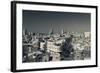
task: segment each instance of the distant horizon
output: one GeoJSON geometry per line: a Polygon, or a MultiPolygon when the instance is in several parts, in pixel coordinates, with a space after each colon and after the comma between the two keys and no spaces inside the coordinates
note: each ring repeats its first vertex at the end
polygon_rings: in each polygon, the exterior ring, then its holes
{"type": "MultiPolygon", "coordinates": [[[[28,31],[27,29],[23,29],[23,30],[27,30],[27,32],[36,33],[45,33],[45,32],[38,32],[28,31]]],[[[71,31],[64,31],[64,33],[71,32],[79,33],[83,33],[85,32],[81,32],[71,31]]],[[[54,32],[54,34],[58,33],[57,34],[62,32],[54,32]]],[[[47,33],[45,34],[49,34],[49,32],[46,32],[47,33]]],[[[89,31],[84,31],[87,32],[91,32],[89,31]]]]}

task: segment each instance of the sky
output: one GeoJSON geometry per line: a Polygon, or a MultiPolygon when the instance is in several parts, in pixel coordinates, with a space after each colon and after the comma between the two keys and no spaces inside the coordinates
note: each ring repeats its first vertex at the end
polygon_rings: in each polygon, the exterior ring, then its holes
{"type": "Polygon", "coordinates": [[[34,32],[45,33],[49,33],[50,29],[52,28],[54,31],[54,33],[58,33],[61,32],[62,28],[65,32],[74,32],[72,31],[77,32],[90,32],[91,20],[91,14],[89,13],[78,13],[72,12],[74,13],[70,12],[59,12],[43,11],[39,11],[27,10],[23,10],[23,29],[25,29],[30,32],[34,32]]]}

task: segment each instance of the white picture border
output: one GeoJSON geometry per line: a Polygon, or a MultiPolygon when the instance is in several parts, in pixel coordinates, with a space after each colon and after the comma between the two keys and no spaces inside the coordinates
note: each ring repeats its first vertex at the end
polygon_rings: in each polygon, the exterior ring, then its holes
{"type": "Polygon", "coordinates": [[[47,68],[62,67],[67,67],[80,66],[95,65],[96,65],[96,61],[95,63],[96,59],[96,39],[95,41],[96,35],[95,37],[96,33],[96,30],[95,32],[96,28],[96,9],[94,8],[89,8],[77,7],[57,6],[45,5],[29,4],[17,4],[16,13],[16,26],[17,30],[16,31],[17,35],[16,40],[17,38],[16,44],[17,42],[16,49],[16,69],[19,70],[28,69],[32,69],[47,68]],[[65,12],[74,12],[87,13],[91,13],[91,59],[89,60],[81,60],[69,61],[65,61],[49,62],[43,62],[39,63],[41,62],[35,63],[36,62],[30,63],[22,63],[22,10],[37,10],[46,11],[50,11],[65,12]]]}

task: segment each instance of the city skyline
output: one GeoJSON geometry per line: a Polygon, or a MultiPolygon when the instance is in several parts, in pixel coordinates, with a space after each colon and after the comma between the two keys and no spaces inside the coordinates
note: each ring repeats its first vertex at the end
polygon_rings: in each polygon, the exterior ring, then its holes
{"type": "Polygon", "coordinates": [[[41,11],[37,11],[23,10],[23,29],[27,29],[27,31],[32,32],[47,33],[49,32],[51,28],[53,29],[54,33],[58,33],[61,32],[62,28],[64,31],[73,32],[73,31],[76,32],[90,32],[90,21],[91,23],[90,18],[90,14],[88,13],[80,13],[64,12],[55,12],[41,11]]]}

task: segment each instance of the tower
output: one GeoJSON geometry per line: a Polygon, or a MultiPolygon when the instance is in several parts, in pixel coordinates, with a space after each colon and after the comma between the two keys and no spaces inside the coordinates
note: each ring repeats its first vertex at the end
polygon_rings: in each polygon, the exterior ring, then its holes
{"type": "Polygon", "coordinates": [[[64,30],[62,28],[61,33],[62,34],[64,34],[64,30]]]}
{"type": "Polygon", "coordinates": [[[28,33],[26,29],[23,29],[22,33],[23,35],[27,35],[28,33]]]}
{"type": "Polygon", "coordinates": [[[53,33],[53,29],[51,25],[51,28],[49,32],[49,35],[52,35],[53,33]]]}

